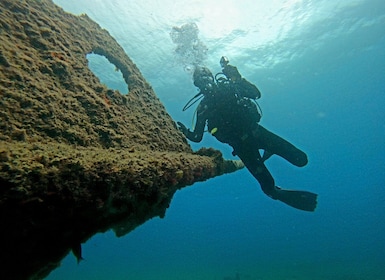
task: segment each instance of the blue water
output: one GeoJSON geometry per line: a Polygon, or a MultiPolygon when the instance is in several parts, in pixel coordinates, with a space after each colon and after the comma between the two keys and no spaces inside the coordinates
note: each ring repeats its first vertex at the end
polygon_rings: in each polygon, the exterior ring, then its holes
{"type": "MultiPolygon", "coordinates": [[[[177,1],[138,1],[54,0],[66,10],[75,14],[86,13],[114,36],[150,83],[172,117],[190,126],[194,108],[182,113],[181,108],[196,92],[189,73],[174,54],[175,46],[169,36],[170,28],[194,21],[200,29],[199,37],[209,49],[205,63],[214,72],[220,70],[219,58],[226,54],[233,65],[237,66],[243,76],[258,86],[262,93],[260,104],[264,114],[261,123],[267,128],[295,144],[308,153],[309,163],[305,168],[295,168],[278,157],[270,158],[268,165],[278,185],[290,189],[305,189],[319,194],[319,202],[315,213],[309,213],[296,210],[265,196],[254,178],[245,170],[215,178],[183,189],[176,193],[164,219],[154,218],[125,236],[117,239],[112,231],[96,235],[82,246],[85,260],[78,265],[71,253],[63,260],[62,265],[51,273],[47,279],[57,279],[204,280],[331,279],[336,280],[385,279],[385,2],[380,0],[300,1],[177,1]]],[[[90,68],[99,68],[102,81],[112,88],[125,89],[119,80],[119,73],[105,67],[102,60],[90,62],[90,68]]],[[[234,159],[228,146],[219,143],[208,134],[201,143],[192,145],[193,149],[208,145],[222,151],[226,158],[234,159]]]]}

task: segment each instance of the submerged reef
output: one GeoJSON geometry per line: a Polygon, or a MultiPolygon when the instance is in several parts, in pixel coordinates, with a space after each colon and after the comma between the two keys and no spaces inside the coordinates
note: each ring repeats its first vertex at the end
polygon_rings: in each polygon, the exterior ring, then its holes
{"type": "Polygon", "coordinates": [[[113,229],[118,237],[126,234],[150,218],[157,216],[163,217],[175,192],[182,187],[242,168],[239,162],[223,160],[221,152],[211,149],[192,150],[139,70],[109,33],[85,15],[77,16],[65,12],[50,0],[28,1],[1,0],[0,5],[0,219],[1,226],[0,241],[0,279],[41,279],[50,273],[71,250],[80,258],[80,245],[96,233],[113,229]],[[86,55],[92,53],[104,56],[120,70],[129,90],[129,94],[125,95],[107,88],[89,69],[86,55]]]}

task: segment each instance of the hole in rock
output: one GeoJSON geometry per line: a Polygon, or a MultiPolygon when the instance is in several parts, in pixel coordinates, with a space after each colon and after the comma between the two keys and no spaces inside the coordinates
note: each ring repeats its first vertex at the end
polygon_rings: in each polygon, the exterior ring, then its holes
{"type": "Polygon", "coordinates": [[[114,64],[110,63],[106,57],[101,55],[95,54],[91,54],[87,54],[88,65],[90,69],[99,79],[101,83],[106,85],[110,89],[114,90],[118,90],[123,94],[128,94],[128,86],[123,77],[121,72],[114,64]]]}

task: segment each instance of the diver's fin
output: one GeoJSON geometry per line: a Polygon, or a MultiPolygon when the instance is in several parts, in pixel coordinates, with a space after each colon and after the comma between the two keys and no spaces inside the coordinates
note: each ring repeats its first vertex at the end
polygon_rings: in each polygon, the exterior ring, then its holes
{"type": "Polygon", "coordinates": [[[275,199],[279,200],[284,203],[292,207],[296,208],[300,210],[309,211],[311,212],[314,211],[317,205],[317,194],[305,191],[285,190],[278,187],[276,187],[277,189],[277,193],[275,197],[275,199]]]}

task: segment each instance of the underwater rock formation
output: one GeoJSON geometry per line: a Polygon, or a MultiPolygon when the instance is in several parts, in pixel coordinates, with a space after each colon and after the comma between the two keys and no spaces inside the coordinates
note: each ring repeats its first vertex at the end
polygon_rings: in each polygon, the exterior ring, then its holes
{"type": "Polygon", "coordinates": [[[232,172],[242,167],[236,162],[224,160],[220,152],[210,149],[193,152],[150,86],[117,42],[86,15],[76,16],[65,12],[50,0],[28,1],[1,0],[0,5],[0,219],[1,226],[0,243],[0,279],[41,279],[60,264],[60,260],[71,250],[78,255],[80,245],[94,234],[112,228],[118,236],[124,235],[154,216],[163,217],[174,193],[182,187],[228,172],[232,172]],[[86,55],[92,53],[103,55],[121,71],[129,89],[129,94],[123,95],[104,86],[88,67],[86,55]]]}

